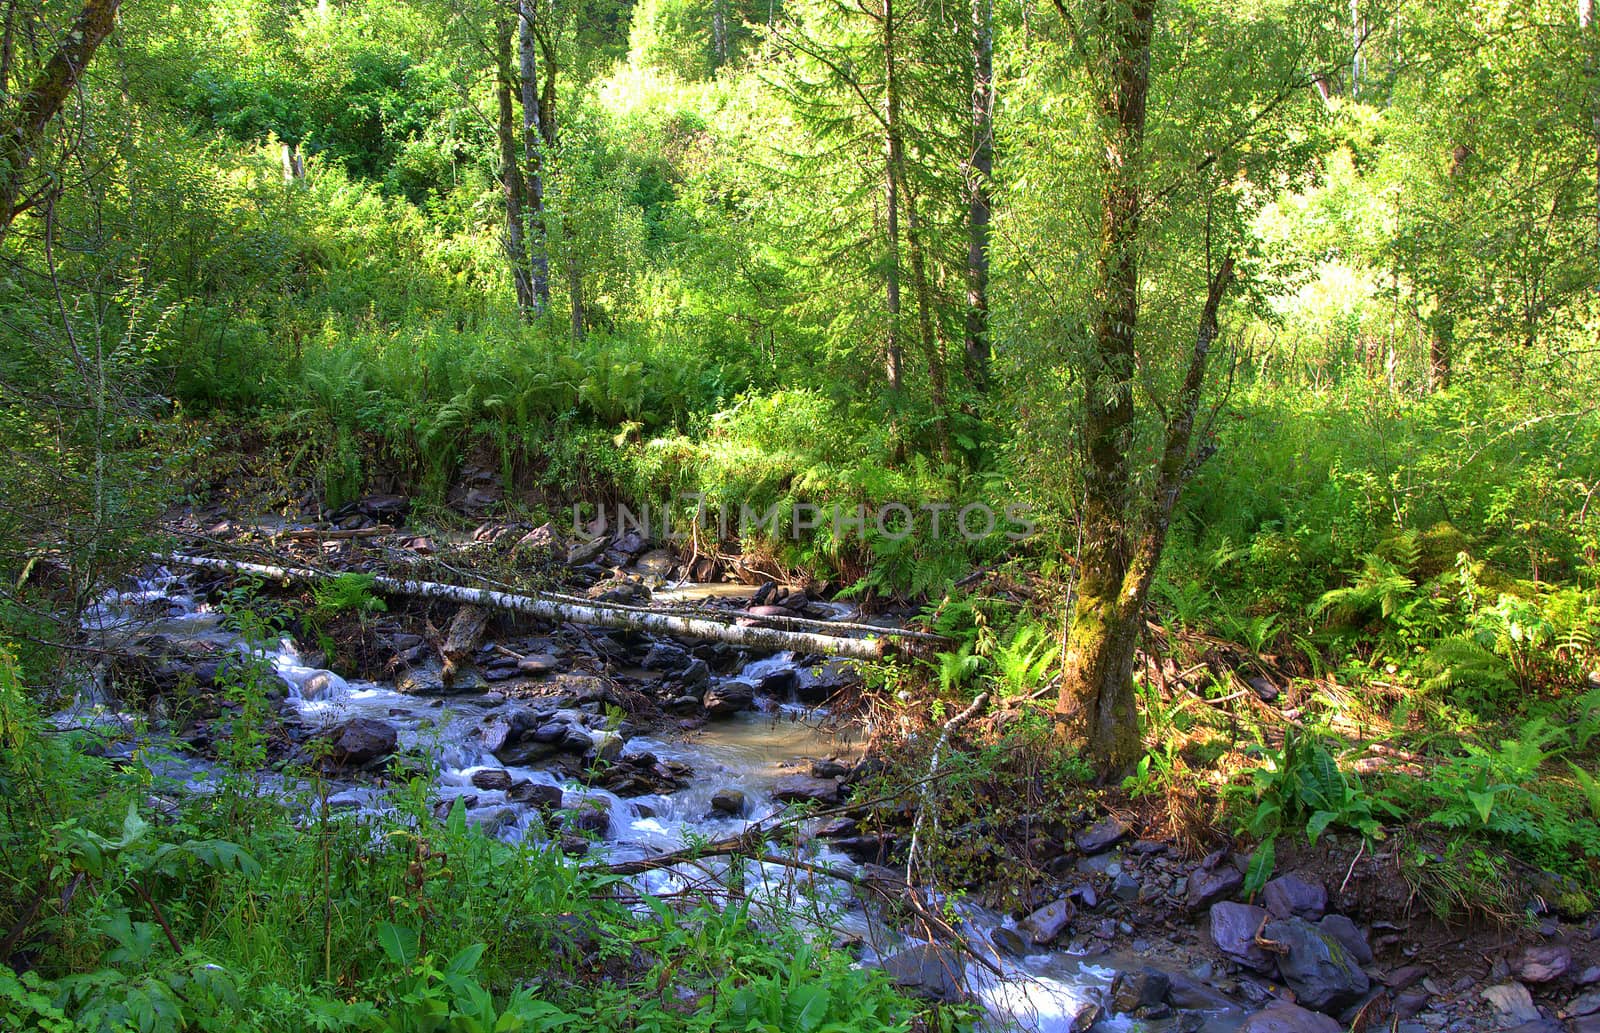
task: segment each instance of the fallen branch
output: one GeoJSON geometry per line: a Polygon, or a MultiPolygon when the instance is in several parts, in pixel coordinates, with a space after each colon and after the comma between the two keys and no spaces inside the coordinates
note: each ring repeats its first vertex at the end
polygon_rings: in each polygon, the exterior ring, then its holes
{"type": "MultiPolygon", "coordinates": [[[[763,650],[829,654],[859,659],[880,659],[892,651],[887,628],[879,637],[865,638],[842,637],[737,624],[703,618],[692,618],[606,605],[580,604],[559,599],[374,575],[371,587],[385,594],[444,600],[464,605],[511,611],[555,622],[567,622],[718,641],[763,650]]],[[[270,565],[183,554],[156,555],[158,561],[176,565],[311,584],[332,580],[338,575],[312,569],[270,565]]]]}
{"type": "MultiPolygon", "coordinates": [[[[938,775],[942,752],[952,732],[978,714],[987,703],[990,696],[986,692],[980,694],[968,707],[950,719],[945,725],[931,755],[928,779],[924,783],[919,794],[917,811],[907,855],[905,882],[912,884],[920,836],[928,811],[928,802],[934,780],[938,775]]],[[[937,830],[937,818],[934,826],[937,830]]]]}

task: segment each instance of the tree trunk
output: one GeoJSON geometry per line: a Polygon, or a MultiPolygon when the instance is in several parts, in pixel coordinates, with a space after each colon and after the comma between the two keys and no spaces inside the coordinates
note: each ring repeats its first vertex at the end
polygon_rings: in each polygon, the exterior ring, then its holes
{"type": "Polygon", "coordinates": [[[586,314],[580,260],[569,237],[567,263],[567,271],[570,306],[570,331],[572,339],[576,341],[582,341],[586,334],[586,314]]]}
{"type": "Polygon", "coordinates": [[[285,185],[292,185],[302,180],[304,176],[304,166],[296,144],[288,141],[281,141],[281,160],[283,176],[285,185]]]}
{"type": "Polygon", "coordinates": [[[1440,391],[1449,389],[1452,373],[1454,334],[1454,319],[1446,308],[1453,300],[1446,296],[1439,299],[1439,306],[1428,321],[1429,331],[1428,379],[1430,391],[1440,391]]]}
{"type": "Polygon", "coordinates": [[[885,129],[885,182],[887,265],[885,275],[885,300],[888,323],[886,353],[886,374],[890,389],[898,394],[903,386],[903,355],[899,335],[901,305],[900,290],[900,252],[898,178],[896,173],[899,145],[897,130],[898,122],[893,84],[895,77],[893,0],[884,0],[883,28],[886,74],[885,129]]]}
{"type": "Polygon", "coordinates": [[[1085,500],[1082,514],[1083,538],[1078,585],[1057,707],[1057,721],[1063,727],[1079,714],[1084,721],[1090,759],[1103,777],[1114,777],[1132,768],[1139,755],[1140,739],[1132,677],[1141,604],[1129,591],[1131,472],[1128,452],[1134,417],[1135,333],[1138,315],[1139,235],[1141,215],[1141,169],[1155,0],[1134,0],[1125,8],[1107,3],[1107,80],[1099,98],[1105,140],[1100,148],[1101,216],[1091,320],[1092,339],[1082,380],[1085,394],[1085,500]]]}
{"type": "Polygon", "coordinates": [[[519,310],[525,318],[531,318],[540,312],[539,300],[531,275],[525,239],[525,180],[516,145],[516,129],[512,95],[513,81],[511,56],[513,29],[509,16],[501,15],[496,23],[496,90],[497,116],[496,131],[500,154],[502,189],[506,213],[505,246],[519,310]]]}
{"type": "MultiPolygon", "coordinates": [[[[1589,81],[1587,100],[1590,116],[1592,142],[1595,152],[1594,164],[1595,174],[1595,244],[1596,267],[1600,271],[1600,81],[1596,81],[1600,74],[1596,54],[1597,44],[1594,11],[1594,0],[1578,0],[1577,7],[1578,26],[1587,55],[1585,66],[1589,81]]],[[[1595,289],[1600,292],[1600,275],[1595,278],[1595,289]]]]}
{"type": "Polygon", "coordinates": [[[993,172],[993,112],[994,106],[992,0],[972,0],[973,42],[972,132],[972,156],[968,172],[969,208],[968,212],[967,305],[965,332],[965,354],[968,377],[980,392],[988,388],[990,346],[988,324],[989,243],[991,210],[990,192],[993,172]]]}
{"type": "Polygon", "coordinates": [[[14,109],[0,126],[0,240],[4,237],[19,210],[25,174],[31,161],[44,139],[47,128],[81,80],[87,66],[98,47],[113,30],[120,0],[86,0],[70,29],[14,109]]]}
{"type": "MultiPolygon", "coordinates": [[[[553,141],[553,105],[541,99],[534,25],[535,17],[534,0],[520,0],[518,11],[518,39],[520,88],[523,122],[523,150],[524,182],[522,191],[527,207],[526,255],[528,284],[532,300],[529,310],[537,316],[549,310],[550,296],[547,218],[544,189],[545,179],[544,156],[553,141]]],[[[546,73],[553,84],[554,66],[546,68],[546,73]]],[[[545,92],[548,99],[553,102],[553,86],[545,92]]]]}

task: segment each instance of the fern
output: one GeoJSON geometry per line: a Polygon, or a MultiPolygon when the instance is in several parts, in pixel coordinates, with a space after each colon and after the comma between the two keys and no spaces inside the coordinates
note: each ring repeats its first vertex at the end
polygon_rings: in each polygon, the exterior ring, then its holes
{"type": "Polygon", "coordinates": [[[1484,698],[1499,698],[1517,693],[1517,686],[1511,665],[1499,655],[1470,638],[1454,636],[1438,641],[1423,659],[1421,668],[1431,674],[1421,682],[1420,688],[1424,693],[1435,694],[1464,689],[1474,690],[1484,698]]]}

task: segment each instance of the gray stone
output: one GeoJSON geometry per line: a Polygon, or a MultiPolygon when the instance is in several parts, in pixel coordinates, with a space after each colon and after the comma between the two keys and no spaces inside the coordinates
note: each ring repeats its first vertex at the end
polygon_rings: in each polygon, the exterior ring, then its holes
{"type": "Polygon", "coordinates": [[[1527,988],[1519,983],[1509,982],[1488,987],[1479,994],[1502,1019],[1518,1023],[1536,1020],[1540,1015],[1527,988]]]}
{"type": "Polygon", "coordinates": [[[1273,879],[1265,885],[1262,895],[1262,904],[1274,918],[1283,919],[1294,917],[1315,921],[1323,917],[1326,911],[1328,896],[1325,888],[1320,882],[1312,882],[1291,873],[1273,879]]]}
{"type": "Polygon", "coordinates": [[[374,718],[356,717],[348,720],[332,729],[326,736],[330,749],[329,758],[334,765],[341,767],[360,767],[374,762],[394,752],[397,744],[397,733],[393,726],[374,718]]]}
{"type": "Polygon", "coordinates": [[[1066,929],[1075,916],[1075,909],[1069,900],[1062,898],[1035,911],[1017,925],[1019,930],[1036,944],[1043,946],[1055,942],[1066,929]]]}
{"type": "Polygon", "coordinates": [[[774,784],[772,792],[773,799],[782,803],[813,802],[832,806],[839,802],[840,794],[839,784],[836,780],[814,778],[808,775],[789,775],[778,778],[774,784]]]}
{"type": "Polygon", "coordinates": [[[1576,982],[1581,986],[1586,986],[1600,983],[1600,965],[1586,967],[1576,978],[1576,982]]]}
{"type": "Polygon", "coordinates": [[[1187,904],[1191,909],[1201,910],[1216,902],[1230,898],[1243,887],[1243,875],[1231,865],[1223,864],[1209,870],[1196,870],[1189,878],[1187,889],[1187,904]]]}
{"type": "Polygon", "coordinates": [[[527,676],[538,676],[550,673],[558,668],[558,663],[554,658],[546,656],[526,656],[516,664],[517,671],[527,676]]]}
{"type": "Polygon", "coordinates": [[[1332,1018],[1283,1001],[1275,1001],[1262,1010],[1247,1017],[1238,1029],[1238,1033],[1343,1033],[1343,1027],[1332,1018]]]}
{"type": "Polygon", "coordinates": [[[614,763],[620,759],[625,743],[624,737],[616,731],[603,731],[594,733],[589,736],[594,759],[607,763],[614,763]]]}
{"type": "Polygon", "coordinates": [[[1264,908],[1228,901],[1221,901],[1212,905],[1210,912],[1210,934],[1213,943],[1224,955],[1244,966],[1264,974],[1272,971],[1273,959],[1256,942],[1256,936],[1269,916],[1264,908]]]}
{"type": "Polygon", "coordinates": [[[1346,916],[1334,914],[1325,916],[1317,924],[1319,931],[1335,940],[1353,956],[1359,966],[1373,963],[1374,956],[1365,934],[1346,916]]]}
{"type": "Polygon", "coordinates": [[[1572,955],[1570,949],[1559,945],[1541,945],[1528,948],[1516,964],[1516,974],[1523,982],[1538,984],[1551,982],[1561,977],[1572,967],[1572,955]]]}
{"type": "Polygon", "coordinates": [[[713,793],[710,802],[712,810],[722,814],[736,816],[741,815],[744,811],[746,804],[745,794],[737,789],[723,788],[713,793]]]}
{"type": "Polygon", "coordinates": [[[1593,1014],[1600,1011],[1600,991],[1591,991],[1571,1000],[1563,1011],[1566,1016],[1581,1016],[1593,1014]]]}
{"type": "Polygon", "coordinates": [[[1280,978],[1294,990],[1297,998],[1305,1006],[1320,1010],[1337,1010],[1360,1000],[1370,990],[1370,980],[1353,954],[1340,940],[1303,920],[1293,919],[1269,921],[1264,930],[1264,938],[1280,945],[1285,952],[1278,956],[1280,978]]]}
{"type": "Polygon", "coordinates": [[[675,674],[682,671],[688,667],[692,658],[687,649],[669,642],[655,642],[650,648],[639,665],[648,671],[657,671],[675,674]]]}
{"type": "Polygon", "coordinates": [[[1394,996],[1391,1010],[1394,1015],[1403,1020],[1413,1018],[1424,1010],[1431,995],[1424,989],[1418,988],[1402,991],[1394,996]]]}
{"type": "Polygon", "coordinates": [[[1102,854],[1079,858],[1074,865],[1074,869],[1081,874],[1092,875],[1102,875],[1115,878],[1123,869],[1119,854],[1102,854]]]}
{"type": "Polygon", "coordinates": [[[1168,975],[1155,969],[1147,967],[1135,972],[1118,972],[1112,983],[1110,993],[1111,1008],[1116,1013],[1134,1015],[1161,1005],[1165,1002],[1171,988],[1171,980],[1168,975]]]}
{"type": "Polygon", "coordinates": [[[634,562],[634,569],[643,574],[665,577],[669,575],[676,564],[670,552],[664,549],[657,549],[645,553],[634,562]]]}
{"type": "Polygon", "coordinates": [[[894,983],[912,995],[944,1003],[958,1002],[965,997],[964,976],[964,964],[956,951],[938,945],[926,944],[914,947],[885,959],[880,963],[883,970],[894,983]]]}
{"type": "Polygon", "coordinates": [[[1108,817],[1075,834],[1073,840],[1078,849],[1084,853],[1092,855],[1104,852],[1126,837],[1129,831],[1123,823],[1114,817],[1108,817]]]}
{"type": "Polygon", "coordinates": [[[1141,887],[1139,880],[1126,872],[1122,872],[1115,877],[1111,889],[1111,894],[1117,899],[1124,902],[1131,902],[1139,898],[1141,887]]]}

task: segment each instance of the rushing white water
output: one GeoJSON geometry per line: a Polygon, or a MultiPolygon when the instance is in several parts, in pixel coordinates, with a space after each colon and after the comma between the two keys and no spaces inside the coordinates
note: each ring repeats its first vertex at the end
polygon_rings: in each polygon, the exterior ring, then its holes
{"type": "MultiPolygon", "coordinates": [[[[510,802],[503,791],[477,789],[471,777],[486,769],[504,769],[513,781],[560,787],[564,809],[602,808],[608,816],[601,851],[612,860],[652,857],[700,841],[739,835],[755,822],[770,821],[784,808],[771,798],[775,781],[784,775],[805,771],[812,758],[837,757],[848,762],[859,756],[861,729],[785,702],[764,713],[744,713],[680,734],[633,737],[623,748],[624,756],[646,753],[693,768],[692,784],[674,793],[625,799],[536,767],[505,766],[483,747],[478,731],[486,721],[518,704],[495,695],[434,699],[402,694],[385,684],[352,680],[306,663],[288,637],[262,648],[223,626],[222,615],[194,602],[182,578],[160,569],[130,592],[110,593],[85,616],[85,630],[111,647],[151,633],[199,650],[229,650],[263,661],[286,686],[286,702],[310,729],[330,727],[355,717],[376,718],[395,728],[400,749],[436,758],[438,798],[472,800],[467,818],[488,833],[510,840],[546,836],[539,810],[510,802]],[[745,812],[736,816],[718,812],[710,805],[713,794],[726,788],[745,794],[745,812]]],[[[1018,960],[994,947],[993,931],[1011,923],[1003,916],[961,903],[961,929],[974,951],[992,960],[1001,974],[975,963],[965,965],[964,981],[991,1013],[994,1028],[1059,1033],[1079,1028],[1089,1002],[1099,1001],[1115,972],[1103,961],[1048,951],[1018,960]]],[[[920,942],[872,918],[842,882],[784,865],[743,863],[741,892],[754,906],[770,908],[788,922],[828,938],[844,935],[860,942],[865,961],[886,957],[920,942]]],[[[655,871],[636,878],[639,890],[656,894],[727,893],[729,862],[721,859],[655,871]]],[[[327,804],[340,812],[377,813],[387,809],[384,789],[351,780],[338,783],[327,804]]],[[[144,760],[190,792],[209,792],[211,768],[205,763],[164,754],[144,760]]],[[[753,684],[797,666],[793,654],[779,653],[748,663],[736,677],[753,684]]],[[[813,838],[797,849],[808,864],[856,872],[856,863],[813,838]]],[[[87,684],[71,720],[114,720],[102,692],[87,684]]],[[[1224,1033],[1239,1025],[1236,1013],[1206,1015],[1205,1033],[1224,1033]]],[[[1096,1030],[1132,1030],[1129,1019],[1102,1019],[1096,1030]]],[[[285,794],[297,787],[279,781],[285,794]]]]}

